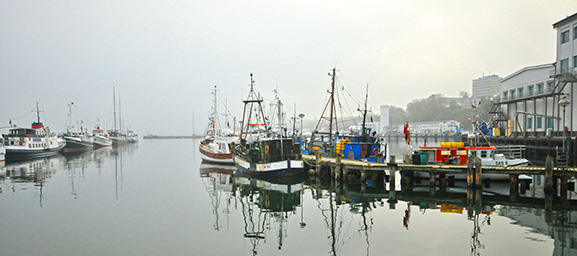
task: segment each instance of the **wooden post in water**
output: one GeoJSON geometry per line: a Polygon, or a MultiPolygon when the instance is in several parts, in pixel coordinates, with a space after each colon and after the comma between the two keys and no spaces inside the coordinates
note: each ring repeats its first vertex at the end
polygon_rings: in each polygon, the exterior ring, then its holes
{"type": "Polygon", "coordinates": [[[545,171],[545,180],[544,193],[547,194],[552,194],[556,190],[555,189],[553,185],[553,158],[549,156],[547,156],[545,166],[546,170],[545,171]]]}
{"type": "Polygon", "coordinates": [[[480,158],[479,157],[475,157],[474,159],[475,165],[475,187],[479,189],[482,189],[482,163],[480,158]]]}
{"type": "Polygon", "coordinates": [[[430,173],[429,171],[429,192],[430,196],[434,196],[436,188],[436,177],[435,173],[431,171],[430,173]]]}
{"type": "Polygon", "coordinates": [[[342,171],[341,162],[341,156],[339,153],[336,158],[336,164],[334,174],[333,176],[334,180],[339,181],[341,177],[341,169],[342,171]]]}
{"type": "Polygon", "coordinates": [[[360,170],[360,176],[361,188],[361,192],[366,192],[367,188],[367,178],[368,174],[366,169],[365,171],[362,167],[360,170]]]}
{"type": "Polygon", "coordinates": [[[439,176],[439,183],[440,191],[442,192],[446,192],[447,184],[446,174],[444,173],[440,173],[439,176]]]}
{"type": "Polygon", "coordinates": [[[509,174],[510,182],[510,201],[513,202],[517,202],[519,198],[519,175],[517,174],[509,174]]]}
{"type": "Polygon", "coordinates": [[[568,179],[565,177],[560,177],[560,192],[559,190],[561,204],[564,205],[568,204],[567,203],[568,187],[568,179]]]}

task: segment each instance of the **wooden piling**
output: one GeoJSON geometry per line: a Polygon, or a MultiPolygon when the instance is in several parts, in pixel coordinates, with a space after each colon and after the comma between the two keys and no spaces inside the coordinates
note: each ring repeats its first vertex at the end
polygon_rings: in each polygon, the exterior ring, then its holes
{"type": "Polygon", "coordinates": [[[568,179],[565,177],[560,177],[560,192],[559,190],[561,204],[564,205],[568,204],[567,203],[568,187],[568,179]]]}
{"type": "Polygon", "coordinates": [[[545,180],[544,193],[547,194],[553,194],[553,193],[555,189],[553,185],[553,169],[554,165],[553,158],[549,156],[547,156],[545,164],[545,169],[546,167],[545,174],[545,180]]]}
{"type": "Polygon", "coordinates": [[[440,191],[445,192],[447,187],[447,182],[446,175],[445,173],[441,173],[440,175],[439,173],[439,183],[440,191]]]}
{"type": "Polygon", "coordinates": [[[519,198],[519,175],[517,174],[509,174],[510,186],[510,201],[513,202],[517,202],[519,198]]]}
{"type": "Polygon", "coordinates": [[[361,168],[360,172],[361,191],[366,193],[367,187],[367,178],[368,174],[366,170],[362,169],[361,168]]]}
{"type": "Polygon", "coordinates": [[[475,170],[474,168],[475,186],[476,188],[481,189],[482,187],[482,163],[480,158],[478,157],[474,157],[474,164],[475,170]]]}
{"type": "Polygon", "coordinates": [[[430,196],[434,196],[435,195],[436,187],[436,176],[434,172],[429,172],[429,192],[430,196]]]}

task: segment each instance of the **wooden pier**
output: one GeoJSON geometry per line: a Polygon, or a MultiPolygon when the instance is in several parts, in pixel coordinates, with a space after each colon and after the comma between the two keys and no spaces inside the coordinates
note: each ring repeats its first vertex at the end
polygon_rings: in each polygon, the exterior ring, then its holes
{"type": "MultiPolygon", "coordinates": [[[[544,175],[545,184],[542,189],[546,199],[559,198],[563,205],[567,204],[568,188],[574,188],[574,183],[569,181],[573,178],[577,178],[577,167],[554,167],[554,158],[548,157],[545,166],[541,167],[534,166],[518,167],[482,166],[479,158],[470,158],[468,165],[419,165],[399,163],[395,163],[395,157],[391,155],[391,162],[387,164],[381,163],[375,163],[337,158],[303,155],[303,159],[311,168],[311,174],[328,176],[334,184],[346,187],[354,180],[358,180],[361,186],[361,192],[367,192],[367,180],[371,180],[375,187],[385,186],[384,179],[388,181],[390,187],[395,187],[396,173],[400,173],[402,191],[412,191],[417,177],[416,172],[429,173],[430,194],[433,195],[438,192],[444,192],[454,181],[449,176],[456,174],[466,174],[467,180],[467,187],[475,191],[482,191],[485,180],[482,174],[502,174],[509,175],[510,199],[514,202],[519,201],[519,194],[525,192],[529,187],[528,181],[519,181],[519,175],[544,175]],[[324,169],[320,167],[329,167],[324,169]]],[[[395,190],[390,188],[389,193],[393,193],[394,199],[395,190]]]]}

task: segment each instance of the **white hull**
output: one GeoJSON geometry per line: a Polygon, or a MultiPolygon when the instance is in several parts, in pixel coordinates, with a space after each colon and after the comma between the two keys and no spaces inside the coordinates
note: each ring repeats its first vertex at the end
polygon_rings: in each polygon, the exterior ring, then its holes
{"type": "Polygon", "coordinates": [[[94,139],[94,146],[95,148],[100,147],[105,147],[112,146],[112,140],[111,140],[108,138],[101,136],[95,136],[94,139]]]}
{"type": "Polygon", "coordinates": [[[304,169],[304,164],[302,160],[285,160],[273,162],[265,163],[252,163],[252,164],[241,157],[235,156],[233,158],[234,162],[237,166],[243,170],[256,174],[270,175],[297,174],[303,173],[304,169]]]}

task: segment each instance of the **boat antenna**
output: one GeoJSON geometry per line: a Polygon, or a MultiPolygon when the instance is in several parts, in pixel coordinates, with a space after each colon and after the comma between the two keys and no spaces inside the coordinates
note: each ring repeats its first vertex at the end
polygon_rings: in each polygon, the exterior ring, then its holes
{"type": "Polygon", "coordinates": [[[36,106],[37,118],[37,122],[40,123],[40,113],[39,106],[38,102],[36,102],[36,106]]]}

